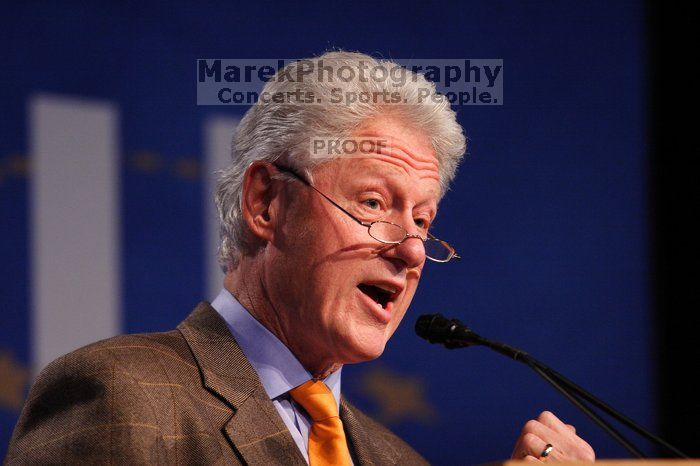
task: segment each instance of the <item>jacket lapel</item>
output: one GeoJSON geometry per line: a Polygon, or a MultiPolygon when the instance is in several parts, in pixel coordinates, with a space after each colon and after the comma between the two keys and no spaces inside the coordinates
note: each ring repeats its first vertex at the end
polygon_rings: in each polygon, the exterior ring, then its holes
{"type": "Polygon", "coordinates": [[[267,465],[272,463],[305,466],[306,462],[276,409],[269,398],[256,373],[232,336],[225,322],[208,302],[201,302],[190,315],[178,328],[187,342],[199,366],[203,384],[208,390],[228,403],[233,408],[233,414],[224,429],[225,435],[245,462],[250,465],[267,465]]]}
{"type": "Polygon", "coordinates": [[[368,418],[348,402],[345,398],[341,396],[340,409],[340,415],[351,449],[354,453],[356,466],[385,465],[392,465],[397,463],[399,454],[391,443],[385,439],[382,431],[373,428],[374,422],[368,418]]]}

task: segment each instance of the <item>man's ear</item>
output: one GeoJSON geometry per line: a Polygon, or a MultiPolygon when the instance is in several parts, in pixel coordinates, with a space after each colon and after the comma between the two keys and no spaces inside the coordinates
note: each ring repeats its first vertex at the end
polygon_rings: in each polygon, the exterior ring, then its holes
{"type": "Polygon", "coordinates": [[[280,189],[280,184],[275,182],[273,178],[276,169],[267,162],[256,161],[249,166],[244,176],[242,199],[242,211],[243,217],[249,229],[254,236],[265,242],[272,241],[277,218],[275,201],[279,201],[280,189]]]}

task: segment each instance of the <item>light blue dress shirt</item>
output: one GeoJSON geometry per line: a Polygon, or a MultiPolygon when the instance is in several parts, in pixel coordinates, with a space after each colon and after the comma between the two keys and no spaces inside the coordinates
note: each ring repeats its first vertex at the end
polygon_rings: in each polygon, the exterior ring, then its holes
{"type": "MultiPolygon", "coordinates": [[[[303,410],[290,398],[288,391],[312,379],[312,374],[307,371],[285,345],[250,314],[226,289],[222,290],[211,305],[222,316],[241,349],[257,373],[266,392],[285,423],[299,449],[308,463],[308,453],[307,448],[311,421],[303,410]]],[[[341,368],[323,380],[336,398],[336,406],[339,406],[341,379],[341,368]]]]}

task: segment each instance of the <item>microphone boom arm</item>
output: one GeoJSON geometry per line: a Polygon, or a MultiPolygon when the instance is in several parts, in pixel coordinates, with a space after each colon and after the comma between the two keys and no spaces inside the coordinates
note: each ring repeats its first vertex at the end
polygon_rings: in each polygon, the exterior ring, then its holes
{"type": "Polygon", "coordinates": [[[586,401],[603,411],[618,421],[649,440],[666,449],[681,458],[689,458],[685,454],[662,439],[650,432],[628,417],[619,412],[564,376],[553,370],[524,351],[506,344],[490,340],[477,334],[457,319],[448,319],[440,314],[423,315],[418,318],[415,328],[417,334],[431,343],[443,344],[449,349],[463,348],[469,346],[484,346],[528,366],[569,400],[573,404],[626,449],[634,455],[640,458],[645,458],[644,454],[598,414],[585,405],[586,401]]]}

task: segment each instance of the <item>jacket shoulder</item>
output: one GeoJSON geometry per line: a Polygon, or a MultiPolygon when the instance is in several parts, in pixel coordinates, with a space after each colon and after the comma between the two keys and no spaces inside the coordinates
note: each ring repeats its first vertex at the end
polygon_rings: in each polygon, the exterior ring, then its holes
{"type": "Polygon", "coordinates": [[[47,366],[38,377],[37,382],[46,376],[53,375],[57,372],[85,372],[98,371],[106,367],[114,367],[121,371],[123,375],[142,378],[180,366],[191,369],[196,370],[196,363],[184,338],[178,330],[173,330],[167,332],[121,335],[96,342],[80,348],[57,359],[47,366]]]}
{"type": "MultiPolygon", "coordinates": [[[[53,361],[39,374],[28,396],[11,440],[6,460],[8,464],[32,462],[70,462],[79,458],[83,461],[168,462],[168,441],[180,439],[190,428],[206,431],[214,426],[195,425],[194,418],[216,420],[219,412],[222,419],[231,413],[227,407],[203,392],[199,369],[185,340],[177,329],[169,332],[118,336],[87,345],[53,361]]],[[[215,452],[219,446],[212,445],[215,452]]]]}
{"type": "MultiPolygon", "coordinates": [[[[80,348],[58,358],[45,367],[38,376],[27,399],[27,404],[48,387],[55,387],[58,381],[71,386],[76,386],[84,383],[85,387],[106,385],[115,380],[126,380],[134,382],[145,381],[167,376],[169,372],[197,372],[197,366],[185,341],[177,330],[168,332],[144,334],[122,335],[99,341],[80,348]]],[[[69,394],[78,395],[72,389],[69,394]]]]}

